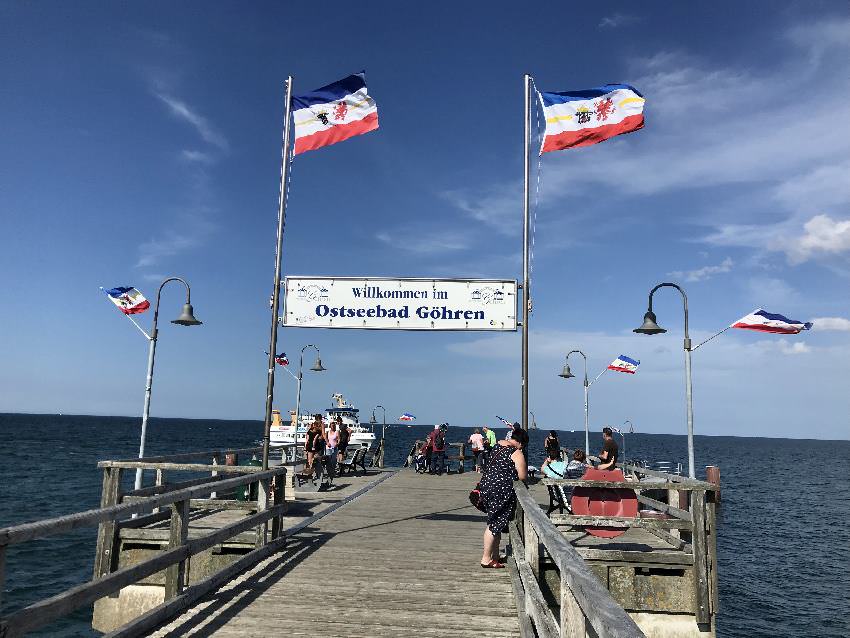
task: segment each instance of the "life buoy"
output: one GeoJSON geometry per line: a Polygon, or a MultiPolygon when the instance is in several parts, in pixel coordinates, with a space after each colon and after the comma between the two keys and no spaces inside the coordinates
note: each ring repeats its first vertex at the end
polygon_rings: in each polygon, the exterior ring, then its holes
{"type": "MultiPolygon", "coordinates": [[[[571,500],[571,507],[575,515],[613,516],[620,517],[638,517],[638,501],[633,489],[627,489],[588,487],[577,486],[573,490],[571,500]]],[[[626,482],[622,470],[600,470],[593,468],[589,468],[582,477],[582,480],[617,482],[626,482]]],[[[586,533],[603,538],[613,538],[624,534],[627,528],[599,527],[584,526],[586,533]]]]}

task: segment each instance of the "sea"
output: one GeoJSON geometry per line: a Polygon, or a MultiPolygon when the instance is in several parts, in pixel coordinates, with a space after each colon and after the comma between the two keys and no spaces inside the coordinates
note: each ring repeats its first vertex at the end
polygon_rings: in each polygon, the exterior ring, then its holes
{"type": "MultiPolygon", "coordinates": [[[[721,467],[722,502],[718,510],[718,552],[720,608],[717,635],[732,637],[808,636],[838,638],[850,635],[850,441],[695,436],[696,475],[703,478],[705,465],[721,467]]],[[[0,414],[0,527],[96,508],[99,504],[102,476],[95,466],[99,460],[136,457],[141,421],[136,417],[0,414]]],[[[0,614],[5,614],[90,579],[97,531],[90,528],[9,548],[0,614]]],[[[251,446],[262,437],[262,422],[152,418],[148,425],[147,452],[151,455],[251,446]]],[[[686,463],[686,436],[636,433],[625,436],[627,458],[686,463]]],[[[386,465],[402,465],[413,442],[426,434],[432,425],[392,425],[387,428],[386,465]]],[[[90,607],[54,623],[35,635],[62,637],[99,635],[90,628],[90,607]]],[[[542,460],[545,431],[531,431],[530,459],[533,464],[542,460]]],[[[584,432],[558,431],[563,447],[584,447],[584,432]]],[[[447,441],[466,440],[472,428],[449,426],[447,441]]],[[[601,448],[601,435],[594,432],[590,449],[601,448]]],[[[505,427],[495,429],[503,436],[505,427]]]]}

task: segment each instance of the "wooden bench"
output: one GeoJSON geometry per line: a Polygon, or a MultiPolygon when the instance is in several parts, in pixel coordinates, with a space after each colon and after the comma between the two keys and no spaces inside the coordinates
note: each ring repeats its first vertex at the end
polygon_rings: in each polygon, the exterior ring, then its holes
{"type": "Polygon", "coordinates": [[[337,473],[340,477],[346,474],[352,474],[357,471],[357,467],[361,468],[364,474],[366,473],[365,461],[367,448],[361,447],[353,450],[347,450],[346,455],[342,461],[337,464],[337,473]]]}

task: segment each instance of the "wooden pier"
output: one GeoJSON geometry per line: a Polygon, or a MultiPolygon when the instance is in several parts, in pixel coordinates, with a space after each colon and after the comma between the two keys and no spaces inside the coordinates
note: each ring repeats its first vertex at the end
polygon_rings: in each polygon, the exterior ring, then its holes
{"type": "Polygon", "coordinates": [[[99,525],[93,580],[0,617],[0,638],[22,635],[82,607],[94,604],[93,626],[111,636],[252,636],[274,631],[292,635],[353,636],[483,636],[636,638],[640,636],[712,637],[717,606],[712,484],[661,473],[652,488],[672,493],[668,504],[640,494],[641,502],[667,514],[658,520],[546,516],[547,482],[517,486],[518,513],[503,544],[510,540],[508,570],[482,569],[479,565],[485,517],[468,503],[468,493],[479,476],[470,472],[424,477],[408,469],[362,468],[316,490],[293,479],[293,465],[282,458],[268,470],[248,465],[220,465],[218,459],[233,458],[231,450],[165,457],[101,462],[104,495],[99,509],[0,530],[0,588],[6,546],[59,534],[88,525],[99,525]],[[629,528],[622,537],[601,542],[582,533],[583,526],[592,524],[629,528]],[[141,466],[155,484],[125,492],[131,472],[141,466]]]}

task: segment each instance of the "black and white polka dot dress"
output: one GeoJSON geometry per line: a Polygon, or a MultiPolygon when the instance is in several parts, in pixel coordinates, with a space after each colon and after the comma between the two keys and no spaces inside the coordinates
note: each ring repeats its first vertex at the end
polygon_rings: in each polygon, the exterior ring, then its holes
{"type": "Polygon", "coordinates": [[[509,522],[513,516],[514,509],[516,504],[516,498],[513,488],[513,483],[515,475],[515,466],[510,457],[516,448],[497,445],[491,454],[486,467],[485,475],[480,484],[480,489],[486,505],[488,527],[493,534],[499,534],[507,531],[509,522]]]}

